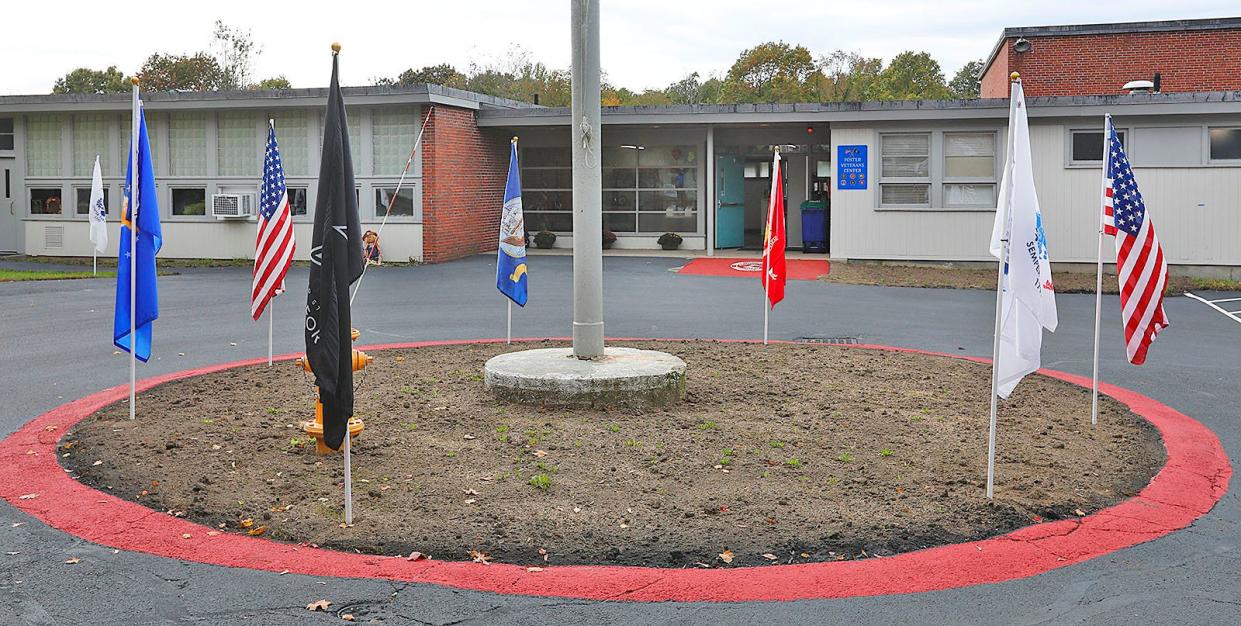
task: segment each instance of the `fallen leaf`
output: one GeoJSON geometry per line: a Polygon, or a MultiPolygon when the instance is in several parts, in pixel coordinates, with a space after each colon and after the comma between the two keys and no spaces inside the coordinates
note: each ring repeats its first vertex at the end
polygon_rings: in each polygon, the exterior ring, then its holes
{"type": "Polygon", "coordinates": [[[629,528],[629,525],[625,523],[622,523],[618,526],[622,529],[626,529],[629,528]]]}
{"type": "Polygon", "coordinates": [[[394,357],[394,361],[398,362],[402,362],[406,361],[404,356],[399,356],[399,355],[394,357]]]}
{"type": "Polygon", "coordinates": [[[96,460],[93,464],[92,462],[92,466],[98,466],[103,464],[103,461],[101,460],[96,460]]]}
{"type": "Polygon", "coordinates": [[[58,429],[58,426],[54,425],[50,425],[46,427],[45,426],[45,431],[54,431],[58,429]]]}
{"type": "Polygon", "coordinates": [[[1085,512],[1079,508],[1074,510],[1074,513],[1079,516],[1086,516],[1085,512]]]}
{"type": "Polygon", "coordinates": [[[254,522],[251,518],[243,519],[238,525],[242,528],[248,528],[252,527],[254,522]]]}
{"type": "Polygon", "coordinates": [[[471,488],[472,489],[465,489],[464,488],[463,493],[467,495],[479,495],[479,492],[471,488]]]}
{"type": "Polygon", "coordinates": [[[75,564],[79,563],[81,559],[77,557],[72,557],[64,561],[65,564],[75,564]]]}
{"type": "Polygon", "coordinates": [[[266,526],[259,526],[248,531],[247,534],[251,536],[258,536],[263,534],[266,530],[266,526]]]}
{"type": "Polygon", "coordinates": [[[490,563],[491,557],[485,552],[474,550],[469,550],[469,556],[471,556],[473,562],[482,563],[486,565],[490,563]]]}
{"type": "Polygon", "coordinates": [[[352,614],[341,614],[341,619],[345,621],[353,622],[355,618],[352,614]]]}
{"type": "Polygon", "coordinates": [[[776,555],[769,553],[765,553],[761,555],[766,559],[774,561],[779,559],[776,555]]]}
{"type": "Polygon", "coordinates": [[[734,554],[731,550],[727,549],[725,551],[719,554],[719,558],[726,563],[731,563],[734,559],[734,554]]]}
{"type": "Polygon", "coordinates": [[[800,553],[800,555],[801,558],[809,558],[810,556],[810,554],[805,552],[800,553]]]}
{"type": "Polygon", "coordinates": [[[211,530],[212,531],[208,531],[207,535],[210,536],[217,536],[221,533],[219,531],[211,530]]]}
{"type": "Polygon", "coordinates": [[[533,455],[537,458],[541,458],[546,457],[548,453],[546,451],[542,450],[534,450],[533,455]]]}
{"type": "Polygon", "coordinates": [[[289,570],[285,569],[278,573],[278,575],[282,576],[288,574],[289,572],[289,570]]]}
{"type": "Polygon", "coordinates": [[[37,493],[29,493],[31,494],[26,494],[19,496],[19,499],[24,500],[28,500],[33,499],[38,497],[40,495],[37,493]]]}
{"type": "Polygon", "coordinates": [[[476,500],[472,498],[468,499],[467,499],[463,502],[466,504],[472,504],[476,502],[476,500]]]}
{"type": "Polygon", "coordinates": [[[321,600],[308,604],[306,608],[310,611],[327,611],[329,606],[333,603],[325,599],[321,599],[321,600]]]}
{"type": "Polygon", "coordinates": [[[410,561],[416,561],[425,560],[430,558],[422,553],[417,551],[412,551],[409,556],[405,557],[405,560],[410,561]]]}
{"type": "Polygon", "coordinates": [[[189,533],[184,533],[180,536],[184,539],[189,539],[193,536],[189,533]]]}
{"type": "Polygon", "coordinates": [[[582,509],[579,507],[574,507],[573,510],[574,513],[580,513],[582,509]]]}
{"type": "Polygon", "coordinates": [[[465,440],[473,440],[477,438],[473,435],[467,434],[462,438],[465,440]]]}
{"type": "Polygon", "coordinates": [[[535,573],[544,571],[544,569],[540,567],[527,567],[526,571],[531,573],[535,573]]]}
{"type": "Polygon", "coordinates": [[[217,451],[221,449],[223,447],[222,446],[218,444],[214,444],[210,447],[213,451],[217,451]]]}

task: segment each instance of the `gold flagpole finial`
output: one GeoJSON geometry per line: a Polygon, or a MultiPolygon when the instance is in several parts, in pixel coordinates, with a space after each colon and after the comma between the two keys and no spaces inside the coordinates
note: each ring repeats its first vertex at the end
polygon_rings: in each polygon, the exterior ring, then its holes
{"type": "Polygon", "coordinates": [[[511,142],[513,144],[517,144],[518,142],[518,138],[519,137],[516,136],[512,137],[511,142]]]}
{"type": "Polygon", "coordinates": [[[1020,74],[1015,71],[1010,74],[1010,80],[1013,81],[1019,81],[1020,79],[1020,74]]]}
{"type": "Polygon", "coordinates": [[[338,42],[334,42],[331,44],[331,48],[333,52],[334,53],[339,53],[341,49],[341,44],[338,42]]]}
{"type": "Polygon", "coordinates": [[[136,76],[130,77],[130,81],[132,85],[139,85],[140,81],[139,77],[135,75],[136,76]]]}

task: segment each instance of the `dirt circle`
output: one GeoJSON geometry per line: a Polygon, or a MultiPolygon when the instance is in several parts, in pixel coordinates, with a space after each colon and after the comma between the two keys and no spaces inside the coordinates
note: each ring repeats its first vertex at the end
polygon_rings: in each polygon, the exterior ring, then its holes
{"type": "Polygon", "coordinates": [[[1089,427],[1089,391],[1042,376],[1031,376],[1002,407],[998,443],[996,500],[983,498],[989,367],[944,357],[827,346],[691,342],[626,342],[675,354],[688,362],[688,398],[676,408],[643,412],[546,409],[493,401],[482,389],[480,366],[492,355],[531,346],[458,345],[375,352],[375,363],[360,376],[357,407],[368,428],[354,443],[355,526],[341,529],[342,470],[339,456],[319,458],[295,425],[308,416],[312,402],[306,381],[291,364],[224,371],[169,383],[140,394],[141,419],[130,423],[124,404],[110,405],[65,434],[61,462],[89,486],[229,532],[257,532],[276,539],[386,555],[420,552],[441,560],[470,560],[473,556],[522,564],[622,564],[666,567],[747,565],[856,559],[999,535],[1040,521],[1080,517],[1136,494],[1163,464],[1164,451],[1152,426],[1117,402],[1103,398],[1099,427],[1089,427]]]}

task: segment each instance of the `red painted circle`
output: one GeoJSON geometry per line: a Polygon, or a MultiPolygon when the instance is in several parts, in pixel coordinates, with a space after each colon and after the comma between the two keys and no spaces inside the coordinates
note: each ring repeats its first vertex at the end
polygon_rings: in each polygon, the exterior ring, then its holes
{"type": "MultiPolygon", "coordinates": [[[[127,385],[105,390],[46,412],[0,442],[0,498],[51,526],[94,543],[171,558],[216,565],[321,576],[376,578],[437,584],[496,593],[606,600],[663,601],[762,601],[831,598],[931,591],[1028,577],[1148,541],[1185,527],[1209,511],[1226,491],[1232,470],[1218,438],[1200,423],[1154,400],[1114,385],[1100,384],[1102,392],[1122,402],[1156,426],[1167,450],[1167,464],[1137,496],[1084,518],[1036,524],[999,537],[865,560],[725,569],[670,569],[612,566],[550,566],[537,573],[518,565],[435,561],[410,562],[401,558],[355,554],[305,547],[231,533],[209,536],[210,529],[92,489],[71,478],[57,463],[57,442],[68,429],[94,412],[127,396],[127,385]]],[[[174,380],[264,362],[258,359],[204,367],[140,381],[140,391],[174,380]]],[[[493,340],[424,342],[368,346],[377,349],[489,342],[493,340]]],[[[989,362],[985,359],[865,344],[859,348],[918,353],[989,362]]],[[[1088,388],[1089,378],[1043,369],[1043,374],[1088,388]]],[[[290,360],[299,355],[283,355],[278,360],[290,360]]]]}

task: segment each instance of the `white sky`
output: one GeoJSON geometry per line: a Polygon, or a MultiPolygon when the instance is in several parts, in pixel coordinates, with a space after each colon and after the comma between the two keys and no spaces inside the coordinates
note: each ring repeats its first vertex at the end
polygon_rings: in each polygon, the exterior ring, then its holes
{"type": "MultiPolygon", "coordinates": [[[[54,80],[77,66],[101,68],[114,64],[130,75],[151,52],[184,53],[208,48],[215,18],[250,30],[264,49],[255,69],[256,79],[284,73],[296,87],[326,86],[329,78],[329,43],[342,41],[342,84],[368,85],[375,76],[394,76],[406,68],[448,62],[464,72],[472,61],[486,63],[499,58],[515,43],[551,67],[569,67],[569,2],[540,0],[468,0],[457,2],[337,2],[256,0],[191,3],[137,1],[110,3],[65,0],[6,2],[1,14],[0,57],[6,60],[0,78],[0,95],[49,93],[54,80]],[[191,5],[202,10],[196,17],[186,10],[191,5]]],[[[964,62],[987,55],[1004,27],[1234,16],[1241,13],[1235,0],[1125,1],[1044,0],[1025,3],[960,0],[876,0],[781,2],[751,0],[603,0],[601,38],[603,66],[611,83],[637,90],[663,87],[693,71],[724,74],[741,50],[771,39],[806,45],[816,57],[840,47],[887,59],[906,49],[929,51],[942,65],[948,79],[964,62]]]]}

